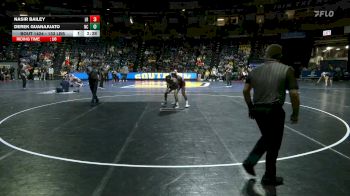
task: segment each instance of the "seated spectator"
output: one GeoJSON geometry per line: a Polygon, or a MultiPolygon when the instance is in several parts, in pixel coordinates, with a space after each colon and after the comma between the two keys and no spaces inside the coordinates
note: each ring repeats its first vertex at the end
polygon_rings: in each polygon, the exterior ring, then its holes
{"type": "Polygon", "coordinates": [[[62,87],[56,88],[56,92],[58,93],[65,92],[69,92],[69,87],[70,85],[68,80],[66,79],[68,78],[65,78],[61,81],[60,86],[62,87]]]}

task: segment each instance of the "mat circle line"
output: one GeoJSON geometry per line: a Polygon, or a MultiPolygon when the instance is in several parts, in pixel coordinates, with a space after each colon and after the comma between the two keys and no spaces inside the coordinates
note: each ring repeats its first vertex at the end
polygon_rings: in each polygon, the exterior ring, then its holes
{"type": "MultiPolygon", "coordinates": [[[[241,163],[237,163],[215,164],[193,165],[149,165],[129,164],[125,164],[111,163],[101,162],[87,161],[67,158],[49,155],[35,152],[24,149],[11,144],[0,137],[0,142],[9,147],[22,152],[41,157],[58,160],[83,164],[95,165],[104,166],[125,167],[136,168],[204,168],[219,167],[223,167],[238,166],[243,164],[241,163]]],[[[278,161],[291,159],[309,155],[317,153],[329,149],[338,145],[344,141],[349,137],[350,133],[350,128],[348,124],[344,120],[337,116],[328,112],[315,108],[309,106],[301,105],[302,107],[314,110],[328,115],[335,118],[340,121],[344,124],[347,130],[345,135],[338,141],[330,145],[326,146],[322,148],[307,152],[289,156],[277,158],[278,161]]],[[[75,99],[61,101],[37,106],[20,111],[10,115],[0,121],[0,125],[9,119],[19,114],[32,110],[40,108],[59,104],[64,103],[92,99],[90,98],[81,98],[75,99]]],[[[121,97],[126,96],[145,96],[164,95],[162,94],[130,94],[126,95],[122,95],[102,96],[98,98],[101,98],[121,97]]],[[[196,95],[194,96],[202,95],[218,97],[243,98],[242,96],[222,95],[200,94],[191,94],[191,96],[196,95]]],[[[266,161],[264,160],[258,162],[261,163],[266,161]]],[[[289,101],[285,103],[290,104],[289,101]]]]}

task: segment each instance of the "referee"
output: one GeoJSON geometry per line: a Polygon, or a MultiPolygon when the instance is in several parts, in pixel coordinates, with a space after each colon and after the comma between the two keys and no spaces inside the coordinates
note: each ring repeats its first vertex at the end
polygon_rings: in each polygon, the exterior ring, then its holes
{"type": "Polygon", "coordinates": [[[266,166],[265,173],[260,182],[264,185],[270,185],[275,186],[283,184],[283,177],[276,177],[276,161],[281,144],[283,135],[285,117],[285,113],[282,107],[285,101],[286,94],[286,90],[289,90],[290,97],[293,111],[290,117],[291,123],[297,123],[298,119],[300,100],[299,102],[298,87],[293,68],[290,67],[279,62],[282,56],[282,46],[273,43],[272,45],[268,46],[265,53],[265,62],[260,66],[254,69],[248,76],[243,92],[246,103],[249,109],[249,117],[255,119],[262,135],[251,152],[243,163],[243,166],[247,173],[255,176],[254,167],[266,151],[266,166]],[[251,100],[250,92],[252,88],[254,91],[253,100],[251,100]]]}
{"type": "Polygon", "coordinates": [[[30,67],[29,65],[24,62],[21,62],[19,68],[17,68],[21,71],[19,73],[21,74],[19,75],[22,81],[22,88],[25,89],[26,89],[27,79],[27,74],[28,70],[30,67]]]}
{"type": "Polygon", "coordinates": [[[92,94],[92,98],[91,103],[92,106],[99,103],[99,100],[96,93],[97,93],[97,90],[99,78],[99,71],[96,63],[92,63],[94,64],[92,66],[88,66],[87,69],[88,78],[90,89],[92,94]]]}

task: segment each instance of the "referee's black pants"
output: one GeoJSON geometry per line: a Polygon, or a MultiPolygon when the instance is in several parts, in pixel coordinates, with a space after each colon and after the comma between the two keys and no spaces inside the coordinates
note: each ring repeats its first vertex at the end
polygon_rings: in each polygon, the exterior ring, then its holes
{"type": "Polygon", "coordinates": [[[89,84],[92,95],[92,101],[90,102],[94,103],[93,102],[97,103],[98,101],[97,94],[98,80],[93,79],[89,79],[89,84]]]}
{"type": "Polygon", "coordinates": [[[265,164],[266,168],[265,173],[265,177],[272,178],[276,177],[276,161],[281,144],[283,135],[284,127],[285,113],[281,105],[256,105],[253,110],[253,114],[262,135],[249,155],[245,162],[249,164],[255,165],[262,156],[266,151],[266,162],[265,164]]]}

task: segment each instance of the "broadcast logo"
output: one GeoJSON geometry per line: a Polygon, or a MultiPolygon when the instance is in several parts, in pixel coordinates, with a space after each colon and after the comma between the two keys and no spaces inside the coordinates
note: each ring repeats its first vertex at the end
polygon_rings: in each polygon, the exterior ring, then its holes
{"type": "Polygon", "coordinates": [[[334,15],[334,11],[330,10],[331,11],[323,10],[315,10],[314,13],[315,13],[314,17],[333,17],[334,15]]]}

